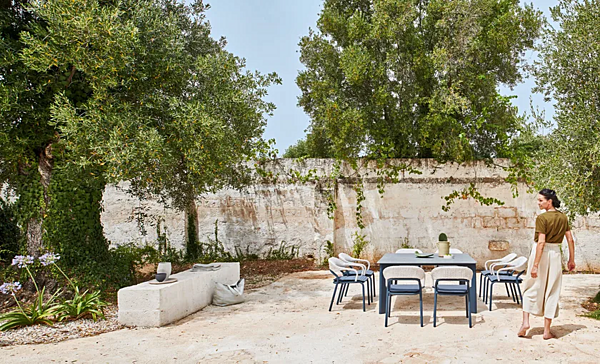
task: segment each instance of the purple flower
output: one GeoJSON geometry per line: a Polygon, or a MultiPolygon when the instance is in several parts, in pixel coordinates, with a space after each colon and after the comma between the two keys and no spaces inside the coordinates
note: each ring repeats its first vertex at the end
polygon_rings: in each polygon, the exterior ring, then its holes
{"type": "Polygon", "coordinates": [[[8,282],[1,285],[0,286],[0,291],[4,294],[14,294],[21,289],[21,284],[18,282],[8,282]]]}
{"type": "Polygon", "coordinates": [[[51,264],[55,264],[60,258],[61,257],[57,254],[50,252],[49,252],[39,257],[39,259],[40,263],[44,266],[47,266],[51,264]]]}
{"type": "Polygon", "coordinates": [[[26,267],[28,265],[32,265],[34,261],[34,257],[29,255],[25,256],[21,255],[18,255],[14,257],[12,261],[12,265],[16,265],[20,268],[26,267]]]}

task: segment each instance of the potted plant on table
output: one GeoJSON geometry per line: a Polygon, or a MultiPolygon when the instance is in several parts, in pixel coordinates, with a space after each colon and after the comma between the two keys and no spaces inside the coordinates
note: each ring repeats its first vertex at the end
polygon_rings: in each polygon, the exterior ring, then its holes
{"type": "Polygon", "coordinates": [[[441,258],[442,257],[450,254],[449,253],[450,244],[448,240],[447,236],[444,232],[439,235],[437,246],[438,246],[438,254],[441,258]]]}

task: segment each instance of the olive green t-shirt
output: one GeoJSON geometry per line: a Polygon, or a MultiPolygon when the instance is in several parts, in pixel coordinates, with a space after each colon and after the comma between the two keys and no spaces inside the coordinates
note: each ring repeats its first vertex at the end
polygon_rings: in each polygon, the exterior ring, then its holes
{"type": "Polygon", "coordinates": [[[570,230],[570,229],[566,215],[558,211],[554,210],[555,211],[548,211],[538,216],[536,221],[534,241],[538,242],[539,233],[545,234],[545,242],[551,244],[561,244],[563,240],[565,233],[570,230]]]}

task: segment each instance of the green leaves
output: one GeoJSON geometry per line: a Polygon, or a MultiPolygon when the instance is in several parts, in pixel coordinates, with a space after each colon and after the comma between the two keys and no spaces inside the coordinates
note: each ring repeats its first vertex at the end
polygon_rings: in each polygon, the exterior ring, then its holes
{"type": "Polygon", "coordinates": [[[381,0],[347,1],[327,0],[317,24],[320,32],[311,32],[300,41],[301,59],[307,69],[299,73],[297,83],[303,93],[298,102],[311,117],[311,127],[322,130],[331,142],[338,158],[347,159],[363,155],[369,158],[380,158],[378,151],[385,147],[389,158],[433,157],[441,161],[463,161],[497,157],[522,123],[514,107],[495,91],[500,83],[513,85],[520,81],[524,51],[532,47],[541,25],[541,13],[528,6],[520,7],[517,1],[480,0],[476,1],[399,1],[381,0]]]}
{"type": "Polygon", "coordinates": [[[544,42],[539,46],[540,60],[536,65],[535,71],[537,90],[556,100],[554,120],[557,128],[549,134],[533,159],[536,187],[543,188],[549,187],[556,190],[564,202],[571,217],[600,211],[600,83],[600,58],[596,55],[600,54],[600,3],[596,1],[560,1],[558,5],[551,9],[553,19],[561,25],[557,30],[547,25],[544,34],[544,42]]]}
{"type": "Polygon", "coordinates": [[[23,308],[19,305],[16,309],[0,315],[0,331],[6,331],[17,327],[41,324],[51,326],[54,324],[52,319],[56,312],[57,306],[54,302],[60,293],[60,291],[55,292],[48,300],[44,302],[45,286],[37,295],[33,303],[23,308]]]}
{"type": "Polygon", "coordinates": [[[75,287],[75,291],[72,299],[64,300],[56,306],[56,316],[58,321],[73,320],[84,318],[91,318],[95,321],[99,318],[105,319],[103,309],[109,304],[101,300],[100,295],[100,291],[97,291],[90,293],[87,290],[82,293],[80,292],[79,287],[75,287]]]}

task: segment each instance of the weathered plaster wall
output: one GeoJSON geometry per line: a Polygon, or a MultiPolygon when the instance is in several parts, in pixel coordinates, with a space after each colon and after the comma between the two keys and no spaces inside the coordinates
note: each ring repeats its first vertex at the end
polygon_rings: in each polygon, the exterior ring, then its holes
{"type": "MultiPolygon", "coordinates": [[[[394,251],[404,244],[427,251],[434,251],[438,233],[445,232],[448,236],[452,246],[472,255],[481,263],[488,259],[500,257],[510,252],[528,255],[534,231],[535,217],[539,214],[535,200],[535,194],[526,194],[521,187],[519,197],[513,198],[510,186],[503,181],[504,173],[500,168],[488,167],[483,162],[460,166],[455,164],[440,165],[431,160],[413,160],[408,162],[423,174],[403,174],[399,183],[386,185],[384,194],[380,195],[377,188],[376,172],[373,165],[362,166],[357,173],[347,166],[342,166],[336,188],[332,186],[329,191],[334,194],[337,207],[333,221],[327,217],[327,186],[323,181],[300,184],[288,184],[285,178],[291,169],[299,170],[306,174],[310,170],[318,176],[330,175],[334,169],[333,160],[307,160],[301,164],[281,159],[267,168],[280,176],[278,183],[267,183],[256,185],[242,192],[227,190],[204,196],[197,202],[200,241],[214,240],[214,223],[218,220],[219,238],[231,252],[236,247],[245,252],[265,254],[270,248],[278,248],[282,242],[300,247],[300,255],[324,256],[323,247],[327,240],[332,241],[338,251],[352,251],[352,234],[359,230],[356,223],[356,193],[352,185],[358,176],[363,179],[365,199],[362,211],[365,227],[363,233],[370,242],[365,249],[365,256],[375,260],[387,252],[394,251]],[[470,199],[456,201],[447,213],[442,210],[443,196],[467,186],[472,182],[476,183],[483,195],[495,197],[506,202],[504,206],[482,206],[470,199]]],[[[107,237],[116,244],[132,241],[156,241],[156,221],[163,219],[167,235],[174,246],[182,246],[185,240],[185,218],[183,213],[167,209],[154,202],[141,202],[128,196],[120,189],[111,186],[105,191],[103,221],[107,237]],[[146,237],[140,235],[137,217],[145,217],[146,237]]],[[[600,271],[600,217],[578,218],[572,226],[577,239],[576,260],[579,269],[600,271]]]]}

